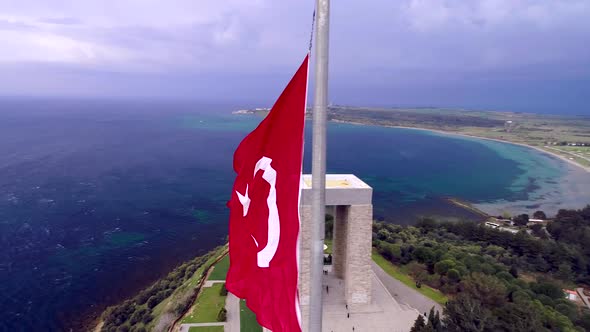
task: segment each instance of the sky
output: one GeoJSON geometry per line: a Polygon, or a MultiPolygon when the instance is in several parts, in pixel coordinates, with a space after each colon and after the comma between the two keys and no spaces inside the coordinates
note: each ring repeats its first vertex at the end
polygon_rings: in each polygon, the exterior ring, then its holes
{"type": "MultiPolygon", "coordinates": [[[[215,101],[246,101],[264,106],[272,104],[304,57],[309,43],[314,0],[42,0],[0,0],[0,96],[116,97],[131,98],[176,98],[215,101]]],[[[590,114],[590,0],[366,0],[360,1],[340,0],[332,1],[330,23],[330,81],[329,100],[336,104],[379,106],[432,106],[579,114],[590,114]]]]}

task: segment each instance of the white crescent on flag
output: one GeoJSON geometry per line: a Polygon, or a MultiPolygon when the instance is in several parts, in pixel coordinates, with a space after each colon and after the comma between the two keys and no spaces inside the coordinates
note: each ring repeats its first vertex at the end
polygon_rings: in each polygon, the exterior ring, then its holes
{"type": "MultiPolygon", "coordinates": [[[[259,170],[264,170],[262,177],[270,186],[269,193],[267,199],[267,205],[269,210],[268,221],[268,231],[267,244],[262,250],[257,253],[257,265],[264,268],[269,266],[270,262],[276,253],[280,239],[280,222],[276,198],[276,185],[277,171],[271,166],[272,160],[270,158],[263,156],[256,164],[254,171],[253,178],[254,178],[259,170]]],[[[244,195],[237,191],[238,198],[243,208],[243,217],[247,215],[251,200],[248,196],[248,183],[246,186],[246,191],[244,195]]],[[[251,236],[258,248],[258,242],[252,234],[251,236]]]]}

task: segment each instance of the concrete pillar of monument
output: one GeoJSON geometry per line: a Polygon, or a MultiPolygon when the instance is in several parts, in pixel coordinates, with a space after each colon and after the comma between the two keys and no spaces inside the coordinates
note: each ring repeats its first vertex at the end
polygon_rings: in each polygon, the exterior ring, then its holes
{"type": "MultiPolygon", "coordinates": [[[[299,256],[300,260],[299,269],[299,287],[300,303],[304,308],[303,310],[308,307],[310,299],[310,285],[311,271],[310,267],[311,263],[311,227],[310,223],[312,214],[311,205],[300,205],[300,212],[301,224],[300,229],[300,251],[299,256]]],[[[302,315],[306,316],[307,313],[302,311],[302,315]]]]}
{"type": "Polygon", "coordinates": [[[372,204],[365,204],[361,205],[352,205],[348,207],[348,215],[347,222],[345,270],[344,274],[346,303],[350,305],[363,304],[367,304],[371,302],[371,292],[372,288],[370,274],[371,269],[372,223],[372,213],[373,209],[372,204]]]}
{"type": "MultiPolygon", "coordinates": [[[[333,272],[337,278],[343,279],[344,289],[344,300],[353,313],[355,305],[363,305],[371,303],[371,267],[372,221],[372,188],[352,174],[327,174],[326,179],[326,206],[335,206],[333,246],[333,272]]],[[[309,313],[311,245],[311,175],[304,175],[300,210],[301,220],[300,249],[300,271],[299,290],[302,315],[305,323],[309,313]]]]}

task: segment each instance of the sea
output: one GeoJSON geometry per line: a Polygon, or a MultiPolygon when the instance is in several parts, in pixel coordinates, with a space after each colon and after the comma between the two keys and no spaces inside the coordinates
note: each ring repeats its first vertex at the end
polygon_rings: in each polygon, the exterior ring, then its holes
{"type": "MultiPolygon", "coordinates": [[[[228,201],[234,176],[232,165],[233,152],[241,140],[263,119],[259,115],[232,115],[241,105],[184,101],[154,101],[67,99],[16,99],[0,99],[0,331],[80,331],[95,319],[105,307],[131,296],[181,263],[224,243],[227,239],[228,201]]],[[[328,173],[353,173],[374,188],[373,202],[375,220],[408,225],[423,217],[451,220],[479,220],[478,215],[449,203],[448,198],[457,198],[491,213],[531,213],[539,209],[554,213],[560,208],[580,208],[590,202],[590,180],[587,173],[556,158],[522,146],[435,133],[429,131],[336,123],[328,123],[328,173]]],[[[304,172],[310,172],[310,145],[311,123],[307,123],[304,172]]]]}

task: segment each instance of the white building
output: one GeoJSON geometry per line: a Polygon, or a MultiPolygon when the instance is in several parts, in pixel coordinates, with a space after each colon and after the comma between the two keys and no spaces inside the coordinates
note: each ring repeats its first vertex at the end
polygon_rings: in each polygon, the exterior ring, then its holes
{"type": "Polygon", "coordinates": [[[565,294],[567,299],[573,301],[577,301],[578,299],[578,295],[576,291],[572,290],[570,290],[564,289],[565,294]]]}

